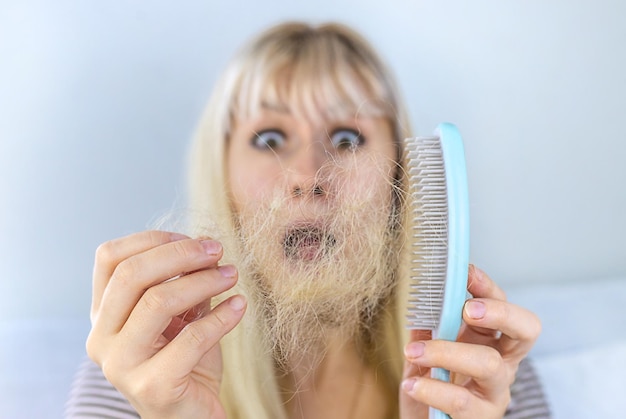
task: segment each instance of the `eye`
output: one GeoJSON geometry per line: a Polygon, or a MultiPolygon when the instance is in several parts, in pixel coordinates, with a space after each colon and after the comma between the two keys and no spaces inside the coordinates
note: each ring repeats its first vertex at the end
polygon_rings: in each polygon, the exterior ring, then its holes
{"type": "Polygon", "coordinates": [[[354,150],[358,147],[362,145],[365,141],[364,137],[361,136],[360,133],[352,129],[343,128],[335,130],[331,134],[330,139],[335,148],[340,149],[345,149],[354,150]]]}
{"type": "Polygon", "coordinates": [[[275,150],[280,148],[285,145],[286,139],[286,135],[282,131],[275,129],[268,129],[255,133],[255,134],[251,141],[252,146],[258,149],[263,150],[275,150]]]}

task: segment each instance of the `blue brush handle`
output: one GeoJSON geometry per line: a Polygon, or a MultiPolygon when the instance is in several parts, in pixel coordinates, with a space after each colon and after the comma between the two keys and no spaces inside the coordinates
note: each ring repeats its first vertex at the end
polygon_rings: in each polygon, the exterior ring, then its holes
{"type": "MultiPolygon", "coordinates": [[[[433,333],[433,339],[456,340],[462,322],[462,308],[465,303],[469,261],[469,199],[467,175],[463,143],[460,134],[455,126],[449,123],[442,123],[437,128],[435,134],[439,136],[442,148],[446,181],[448,204],[448,250],[447,261],[448,265],[444,290],[444,296],[441,317],[437,329],[433,333]]],[[[450,377],[449,371],[435,367],[431,372],[431,377],[444,381],[449,382],[450,377]]],[[[429,415],[431,419],[449,419],[448,415],[431,407],[429,415]]]]}
{"type": "MultiPolygon", "coordinates": [[[[433,368],[431,371],[431,377],[442,381],[449,382],[450,380],[450,375],[449,371],[441,368],[433,368]]],[[[443,412],[430,406],[429,411],[429,419],[450,419],[450,416],[443,412]]]]}

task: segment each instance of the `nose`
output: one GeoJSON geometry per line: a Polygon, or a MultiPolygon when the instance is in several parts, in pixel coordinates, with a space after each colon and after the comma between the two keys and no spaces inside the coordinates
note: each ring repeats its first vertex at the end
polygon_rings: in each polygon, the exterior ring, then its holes
{"type": "Polygon", "coordinates": [[[327,180],[323,170],[329,159],[330,155],[322,142],[313,142],[299,148],[289,159],[288,168],[286,166],[288,186],[293,197],[319,197],[324,196],[327,192],[327,180]]]}

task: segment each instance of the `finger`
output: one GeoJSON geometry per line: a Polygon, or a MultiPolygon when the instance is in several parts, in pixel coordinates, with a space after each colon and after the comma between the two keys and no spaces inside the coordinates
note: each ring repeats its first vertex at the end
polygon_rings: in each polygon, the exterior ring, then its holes
{"type": "MultiPolygon", "coordinates": [[[[410,343],[415,342],[423,341],[432,339],[432,330],[425,330],[415,329],[409,331],[409,343],[406,348],[410,351],[413,347],[410,343]]],[[[412,376],[419,375],[421,376],[426,375],[430,372],[429,368],[422,367],[418,365],[415,365],[409,362],[406,362],[403,371],[403,378],[407,378],[412,376]]],[[[407,354],[405,351],[405,358],[413,357],[413,354],[407,354]]],[[[421,348],[418,344],[418,349],[421,348]]]]}
{"type": "Polygon", "coordinates": [[[493,348],[487,346],[440,340],[413,342],[405,347],[405,354],[409,362],[417,366],[432,368],[443,368],[455,374],[471,377],[485,397],[493,398],[502,392],[502,382],[509,383],[511,374],[499,352],[493,348]]]}
{"type": "MultiPolygon", "coordinates": [[[[127,353],[134,352],[145,358],[150,357],[170,341],[162,335],[174,317],[211,298],[235,286],[237,275],[236,270],[231,264],[217,268],[199,271],[152,287],[147,290],[136,305],[120,333],[124,338],[125,345],[135,348],[127,353]]],[[[190,322],[182,320],[178,332],[190,322]]]]}
{"type": "Polygon", "coordinates": [[[124,260],[117,267],[103,293],[100,310],[97,314],[94,328],[106,334],[114,334],[118,332],[126,321],[132,310],[146,290],[152,286],[185,272],[191,272],[216,265],[223,251],[219,242],[208,240],[189,240],[177,241],[158,246],[124,260]]]}
{"type": "Polygon", "coordinates": [[[488,275],[474,265],[470,265],[468,271],[468,290],[470,294],[475,297],[490,298],[505,301],[506,299],[506,294],[488,275]]]}
{"type": "Polygon", "coordinates": [[[99,309],[102,296],[111,276],[119,263],[129,257],[167,243],[188,238],[187,236],[176,233],[161,231],[144,231],[103,243],[97,248],[95,258],[92,289],[92,318],[99,309]]]}
{"type": "Polygon", "coordinates": [[[187,324],[200,318],[210,311],[211,298],[208,298],[200,303],[186,310],[182,313],[172,318],[166,329],[161,333],[167,342],[171,341],[187,324]]]}
{"type": "Polygon", "coordinates": [[[484,298],[468,300],[465,304],[463,312],[463,319],[468,327],[468,333],[486,334],[485,330],[494,331],[499,331],[503,334],[498,341],[498,348],[505,357],[519,360],[529,352],[541,331],[541,322],[535,314],[524,308],[508,302],[484,298]]]}
{"type": "Polygon", "coordinates": [[[152,360],[162,372],[166,370],[173,380],[183,380],[201,361],[204,356],[228,333],[241,321],[246,307],[246,299],[240,295],[235,295],[218,304],[208,315],[196,321],[189,323],[173,340],[154,356],[152,360]]]}
{"type": "Polygon", "coordinates": [[[410,397],[419,402],[433,407],[443,412],[456,419],[472,419],[476,418],[489,417],[487,413],[490,407],[488,402],[480,398],[465,387],[455,385],[426,377],[413,377],[403,381],[402,388],[410,397]]]}
{"type": "Polygon", "coordinates": [[[457,338],[458,342],[468,343],[493,347],[497,349],[501,335],[501,331],[470,326],[465,323],[463,323],[457,338]]]}

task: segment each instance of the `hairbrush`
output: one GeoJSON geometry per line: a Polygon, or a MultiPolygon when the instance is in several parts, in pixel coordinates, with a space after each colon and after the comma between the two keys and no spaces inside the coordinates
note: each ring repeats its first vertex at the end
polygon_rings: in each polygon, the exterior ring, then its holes
{"type": "MultiPolygon", "coordinates": [[[[410,254],[408,319],[409,329],[432,330],[432,339],[456,340],[461,325],[463,305],[466,297],[469,257],[469,219],[468,186],[463,141],[456,127],[449,123],[441,123],[432,137],[413,137],[405,140],[407,170],[409,179],[408,200],[410,215],[410,254]]],[[[446,369],[433,368],[430,377],[449,382],[450,374],[446,369]]],[[[450,418],[444,413],[431,407],[429,415],[431,419],[450,418]]]]}

